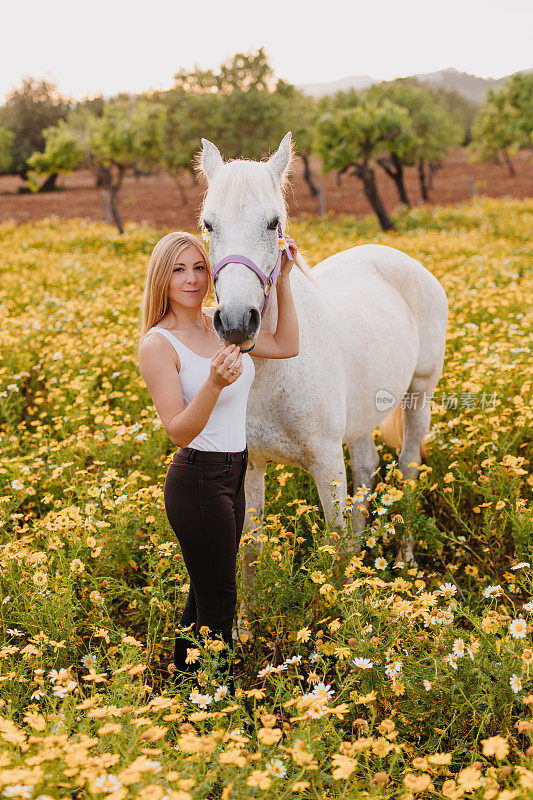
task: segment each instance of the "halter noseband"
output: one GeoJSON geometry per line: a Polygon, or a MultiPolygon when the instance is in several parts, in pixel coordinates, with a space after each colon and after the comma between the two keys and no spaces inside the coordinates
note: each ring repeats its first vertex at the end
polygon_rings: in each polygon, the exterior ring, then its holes
{"type": "Polygon", "coordinates": [[[284,241],[281,223],[278,222],[278,235],[280,242],[280,248],[277,261],[275,266],[268,276],[250,259],[245,256],[239,255],[229,255],[218,262],[212,272],[213,283],[220,270],[229,263],[240,263],[252,269],[258,276],[261,282],[265,297],[261,314],[261,319],[266,309],[270,290],[275,284],[280,272],[282,259],[282,252],[285,251],[289,260],[294,261],[288,246],[282,246],[281,242],[284,241]]]}

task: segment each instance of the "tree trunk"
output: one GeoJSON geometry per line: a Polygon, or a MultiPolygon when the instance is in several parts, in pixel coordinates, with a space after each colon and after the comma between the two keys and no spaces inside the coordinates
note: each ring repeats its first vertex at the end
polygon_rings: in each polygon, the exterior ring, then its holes
{"type": "Polygon", "coordinates": [[[39,188],[39,192],[43,192],[52,191],[56,189],[56,181],[58,177],[58,173],[53,173],[48,176],[44,182],[39,188]]]}
{"type": "Polygon", "coordinates": [[[403,165],[397,156],[393,155],[390,160],[383,158],[377,159],[378,163],[395,183],[398,193],[401,204],[402,203],[409,207],[411,207],[407,194],[404,181],[403,165]]]}
{"type": "Polygon", "coordinates": [[[428,189],[431,190],[433,189],[433,177],[435,169],[434,165],[430,162],[428,165],[428,189]]]}
{"type": "Polygon", "coordinates": [[[422,158],[418,164],[418,169],[421,191],[422,197],[424,201],[428,201],[429,199],[426,183],[425,164],[424,160],[422,158]]]}
{"type": "Polygon", "coordinates": [[[304,179],[309,187],[312,196],[316,197],[319,193],[318,187],[314,183],[310,167],[308,155],[302,153],[301,155],[304,165],[304,179]]]}
{"type": "Polygon", "coordinates": [[[515,177],[516,173],[512,162],[506,150],[503,150],[503,154],[505,162],[509,170],[511,177],[515,177]]]}
{"type": "Polygon", "coordinates": [[[101,192],[103,198],[104,206],[104,219],[107,225],[113,225],[113,221],[111,213],[110,192],[108,188],[103,188],[101,192]]]}
{"type": "Polygon", "coordinates": [[[392,157],[396,167],[396,171],[393,178],[396,184],[400,200],[404,204],[409,207],[411,206],[406,190],[404,179],[404,175],[403,166],[401,162],[397,157],[392,157]]]}
{"type": "Polygon", "coordinates": [[[364,191],[365,195],[373,208],[377,216],[381,226],[384,231],[391,230],[395,230],[395,226],[388,215],[386,211],[378,191],[375,179],[375,173],[373,168],[365,165],[356,171],[356,173],[363,183],[364,191]]]}
{"type": "Polygon", "coordinates": [[[122,222],[119,214],[118,207],[118,198],[119,186],[116,185],[111,187],[110,195],[110,199],[111,213],[115,224],[120,234],[124,233],[122,222]]]}
{"type": "Polygon", "coordinates": [[[184,186],[181,181],[176,175],[172,175],[172,178],[180,194],[182,203],[184,205],[188,205],[188,201],[184,186]]]}

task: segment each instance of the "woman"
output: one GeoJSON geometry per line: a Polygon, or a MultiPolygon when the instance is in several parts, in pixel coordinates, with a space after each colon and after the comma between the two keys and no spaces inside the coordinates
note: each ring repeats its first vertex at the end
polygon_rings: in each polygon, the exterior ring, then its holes
{"type": "MultiPolygon", "coordinates": [[[[184,232],[166,234],[155,246],[149,262],[141,308],[139,367],[165,430],[173,443],[179,447],[168,469],[164,487],[165,510],[170,524],[178,539],[190,580],[189,595],[179,624],[184,628],[194,623],[195,635],[206,625],[213,634],[220,634],[228,649],[224,648],[223,667],[229,666],[228,685],[233,694],[232,631],[236,602],[236,561],[245,515],[244,481],[248,455],[245,436],[247,399],[255,373],[252,357],[235,345],[221,345],[211,320],[214,308],[202,307],[202,301],[212,290],[212,278],[208,256],[202,244],[196,237],[184,232]]],[[[276,333],[260,331],[253,349],[255,357],[287,358],[298,354],[298,324],[289,278],[292,262],[284,253],[279,277],[276,283],[278,317],[276,333]]],[[[174,662],[179,674],[194,671],[195,667],[187,663],[187,648],[192,646],[189,640],[179,636],[175,642],[174,662]]],[[[293,240],[285,236],[294,259],[297,251],[293,240]]]]}

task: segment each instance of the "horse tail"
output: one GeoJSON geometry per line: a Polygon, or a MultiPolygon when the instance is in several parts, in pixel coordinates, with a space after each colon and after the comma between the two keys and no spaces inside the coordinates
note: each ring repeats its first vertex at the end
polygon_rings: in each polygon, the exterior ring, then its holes
{"type": "MultiPolygon", "coordinates": [[[[399,405],[377,426],[386,444],[391,447],[399,451],[403,443],[403,423],[402,410],[400,405],[399,405]]],[[[427,448],[423,440],[420,445],[421,457],[424,462],[428,456],[427,448]]]]}

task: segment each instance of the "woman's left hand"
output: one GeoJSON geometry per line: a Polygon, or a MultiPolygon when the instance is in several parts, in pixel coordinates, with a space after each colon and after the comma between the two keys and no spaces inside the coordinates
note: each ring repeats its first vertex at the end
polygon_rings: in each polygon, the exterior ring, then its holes
{"type": "Polygon", "coordinates": [[[287,277],[291,270],[297,255],[297,247],[293,239],[287,234],[285,234],[284,238],[288,246],[292,256],[293,262],[288,258],[285,249],[282,253],[281,269],[280,273],[280,277],[287,277]]]}

